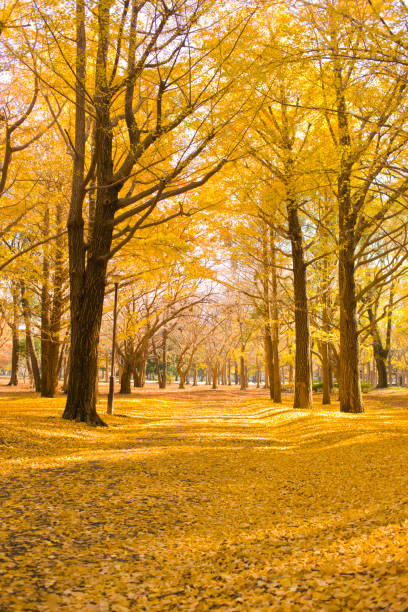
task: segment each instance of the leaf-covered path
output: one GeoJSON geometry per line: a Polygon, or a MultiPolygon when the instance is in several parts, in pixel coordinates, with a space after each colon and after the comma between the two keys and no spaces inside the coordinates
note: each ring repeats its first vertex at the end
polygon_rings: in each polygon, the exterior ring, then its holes
{"type": "Polygon", "coordinates": [[[339,415],[336,404],[329,410],[314,409],[311,413],[291,410],[288,398],[282,407],[271,406],[264,392],[196,392],[143,393],[117,400],[109,429],[94,429],[60,420],[64,399],[45,400],[26,395],[0,397],[1,498],[0,535],[0,611],[68,610],[72,611],[181,610],[408,610],[408,392],[394,391],[369,395],[366,415],[339,415]]]}

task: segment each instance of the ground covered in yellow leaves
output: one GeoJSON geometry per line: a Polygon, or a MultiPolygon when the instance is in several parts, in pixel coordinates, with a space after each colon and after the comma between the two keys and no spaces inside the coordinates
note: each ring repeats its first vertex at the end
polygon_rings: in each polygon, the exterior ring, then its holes
{"type": "Polygon", "coordinates": [[[294,411],[288,397],[282,407],[273,406],[263,392],[197,391],[191,392],[143,393],[116,400],[114,416],[107,418],[110,428],[96,429],[60,419],[65,398],[46,400],[25,394],[0,397],[0,543],[0,611],[40,611],[213,610],[408,610],[408,391],[398,390],[371,394],[366,398],[367,412],[363,415],[340,415],[336,403],[330,410],[294,411]]]}

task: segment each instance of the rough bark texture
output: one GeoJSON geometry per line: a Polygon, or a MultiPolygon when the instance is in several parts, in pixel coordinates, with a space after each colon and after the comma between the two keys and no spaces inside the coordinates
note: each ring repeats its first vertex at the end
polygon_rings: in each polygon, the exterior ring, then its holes
{"type": "Polygon", "coordinates": [[[339,225],[339,293],[340,328],[339,373],[339,389],[340,411],[350,413],[359,413],[364,411],[361,392],[359,362],[359,345],[355,277],[355,256],[357,212],[356,206],[352,201],[350,184],[353,162],[350,156],[351,143],[343,85],[343,75],[335,57],[334,71],[337,94],[337,118],[339,141],[339,173],[337,183],[337,193],[339,213],[338,221],[339,225]]]}
{"type": "MultiPolygon", "coordinates": [[[[41,341],[45,351],[43,364],[43,352],[41,355],[41,395],[44,397],[54,397],[58,388],[58,377],[59,367],[61,323],[63,308],[64,257],[64,237],[60,236],[56,241],[54,269],[52,288],[52,308],[48,287],[48,282],[43,284],[42,305],[42,326],[41,341]]],[[[56,212],[56,223],[59,231],[62,227],[62,221],[63,213],[61,205],[57,205],[56,212]]],[[[46,258],[44,257],[44,267],[46,270],[46,258]]]]}
{"type": "Polygon", "coordinates": [[[302,242],[302,232],[297,208],[293,202],[289,202],[287,207],[288,219],[288,226],[292,249],[293,279],[295,310],[295,345],[296,349],[295,360],[295,383],[294,408],[308,409],[312,407],[312,378],[310,354],[310,336],[308,307],[306,267],[302,242]]]}
{"type": "Polygon", "coordinates": [[[356,306],[354,268],[354,256],[349,253],[350,249],[345,246],[340,248],[339,265],[339,286],[340,326],[340,370],[339,387],[340,411],[350,413],[359,413],[364,411],[361,391],[359,365],[359,345],[356,306]]]}
{"type": "Polygon", "coordinates": [[[97,184],[104,187],[97,190],[96,206],[92,239],[88,247],[88,259],[85,261],[84,223],[82,211],[84,196],[85,124],[85,78],[86,66],[85,9],[83,0],[77,0],[76,19],[76,40],[77,46],[76,69],[76,100],[75,149],[70,210],[68,221],[68,231],[71,301],[71,343],[70,366],[66,406],[63,417],[72,420],[83,421],[91,425],[105,425],[96,412],[97,390],[97,352],[105,288],[107,258],[112,240],[113,223],[118,193],[116,187],[109,187],[112,182],[112,134],[109,114],[110,96],[106,86],[103,70],[108,44],[102,29],[107,27],[106,7],[101,7],[95,90],[95,151],[97,171],[97,184]]]}

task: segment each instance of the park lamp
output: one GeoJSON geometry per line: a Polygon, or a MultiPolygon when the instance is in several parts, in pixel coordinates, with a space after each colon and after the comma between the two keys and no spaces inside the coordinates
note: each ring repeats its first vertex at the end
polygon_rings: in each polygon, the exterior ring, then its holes
{"type": "Polygon", "coordinates": [[[111,361],[111,370],[109,382],[109,387],[107,407],[107,414],[113,414],[114,392],[115,361],[115,348],[116,334],[117,312],[117,307],[118,287],[121,280],[120,276],[116,274],[110,275],[110,280],[114,285],[114,299],[113,322],[112,340],[111,361]]]}

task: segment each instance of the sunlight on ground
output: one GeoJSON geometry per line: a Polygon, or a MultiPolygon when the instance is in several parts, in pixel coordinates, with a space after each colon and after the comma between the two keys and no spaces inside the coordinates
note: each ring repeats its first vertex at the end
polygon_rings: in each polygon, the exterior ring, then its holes
{"type": "MultiPolygon", "coordinates": [[[[60,419],[65,399],[45,400],[28,395],[0,396],[1,503],[0,530],[0,610],[70,610],[74,611],[179,610],[408,610],[408,390],[373,393],[366,398],[367,412],[362,415],[342,415],[336,404],[309,412],[293,410],[287,397],[283,406],[274,406],[260,393],[151,393],[115,400],[115,415],[107,418],[109,429],[95,429],[60,419]]],[[[102,397],[99,410],[103,414],[106,399],[102,397]]]]}

